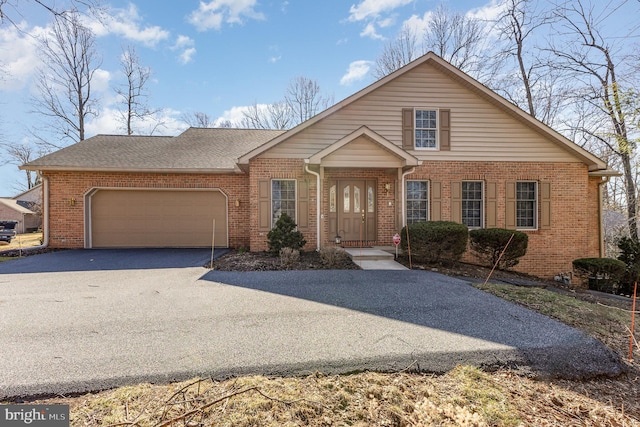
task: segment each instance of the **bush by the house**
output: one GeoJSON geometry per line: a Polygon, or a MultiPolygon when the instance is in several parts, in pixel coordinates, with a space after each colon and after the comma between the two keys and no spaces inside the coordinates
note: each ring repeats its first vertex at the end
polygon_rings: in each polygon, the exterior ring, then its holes
{"type": "Polygon", "coordinates": [[[322,261],[325,266],[329,268],[333,268],[344,262],[348,257],[344,249],[333,246],[325,246],[320,249],[319,254],[322,261]]]}
{"type": "Polygon", "coordinates": [[[620,280],[620,285],[618,291],[619,294],[631,295],[633,291],[633,284],[640,279],[640,242],[635,241],[628,237],[623,237],[617,241],[617,245],[620,252],[618,259],[626,264],[626,271],[624,275],[620,280]]]}
{"type": "Polygon", "coordinates": [[[427,222],[418,222],[403,228],[401,234],[401,248],[406,251],[408,249],[406,228],[408,227],[409,233],[409,241],[412,257],[417,262],[433,263],[444,261],[456,261],[460,259],[466,250],[468,239],[468,230],[465,225],[453,222],[445,221],[429,221],[427,222]]]}
{"type": "Polygon", "coordinates": [[[469,232],[471,249],[478,254],[480,258],[486,262],[489,266],[493,266],[500,259],[497,269],[507,269],[518,264],[520,258],[526,254],[528,243],[528,235],[523,232],[499,228],[482,229],[472,230],[469,232]],[[504,253],[501,258],[499,257],[504,250],[504,253]]]}
{"type": "Polygon", "coordinates": [[[623,278],[627,270],[626,264],[619,260],[611,258],[581,258],[573,261],[573,268],[576,275],[584,280],[588,280],[589,289],[611,293],[616,293],[619,280],[623,278]]]}
{"type": "Polygon", "coordinates": [[[294,264],[298,262],[300,258],[300,251],[296,249],[293,249],[289,247],[285,247],[280,250],[279,254],[281,265],[286,269],[293,268],[294,264]]]}
{"type": "Polygon", "coordinates": [[[289,248],[297,250],[301,250],[307,242],[300,231],[296,230],[297,226],[292,218],[287,213],[282,213],[272,230],[267,235],[269,251],[275,255],[279,254],[281,249],[285,248],[289,248]]]}

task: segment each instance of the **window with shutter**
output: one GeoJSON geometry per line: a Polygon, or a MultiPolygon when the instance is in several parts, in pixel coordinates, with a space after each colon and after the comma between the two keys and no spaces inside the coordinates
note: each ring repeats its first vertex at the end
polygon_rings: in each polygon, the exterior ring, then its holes
{"type": "Polygon", "coordinates": [[[402,111],[402,147],[406,150],[438,150],[445,151],[450,150],[450,109],[434,109],[404,108],[402,111]]]}

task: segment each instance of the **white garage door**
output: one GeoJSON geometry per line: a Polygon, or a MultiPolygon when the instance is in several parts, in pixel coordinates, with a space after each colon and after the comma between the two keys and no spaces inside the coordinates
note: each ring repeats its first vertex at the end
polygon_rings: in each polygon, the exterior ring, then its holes
{"type": "Polygon", "coordinates": [[[224,247],[228,246],[227,223],[227,199],[221,191],[195,191],[113,190],[101,190],[96,191],[90,198],[90,227],[91,237],[90,246],[94,248],[117,247],[211,247],[213,224],[215,218],[215,246],[224,247]]]}

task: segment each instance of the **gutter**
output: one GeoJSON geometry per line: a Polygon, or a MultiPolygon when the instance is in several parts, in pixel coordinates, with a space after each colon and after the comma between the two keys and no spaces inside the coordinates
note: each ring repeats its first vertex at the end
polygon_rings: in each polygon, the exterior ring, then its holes
{"type": "Polygon", "coordinates": [[[605,237],[604,220],[603,197],[603,192],[604,186],[610,181],[610,176],[604,176],[602,180],[598,184],[598,199],[599,227],[599,254],[602,259],[606,256],[605,237]]]}
{"type": "Polygon", "coordinates": [[[320,218],[321,214],[320,197],[320,174],[309,169],[309,159],[305,159],[305,170],[306,172],[316,176],[316,208],[317,212],[316,217],[316,228],[317,246],[316,251],[320,251],[321,240],[320,233],[320,218]]]}
{"type": "Polygon", "coordinates": [[[402,227],[406,226],[406,203],[405,199],[406,195],[405,188],[405,178],[407,175],[415,172],[416,167],[412,167],[412,168],[402,173],[401,182],[401,202],[402,216],[401,221],[402,227]]]}

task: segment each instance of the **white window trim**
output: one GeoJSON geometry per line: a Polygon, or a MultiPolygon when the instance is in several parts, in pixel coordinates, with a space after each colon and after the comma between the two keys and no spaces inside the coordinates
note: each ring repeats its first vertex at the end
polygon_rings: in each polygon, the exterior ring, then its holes
{"type": "Polygon", "coordinates": [[[415,107],[413,113],[413,146],[415,150],[420,151],[439,151],[440,149],[439,137],[440,131],[440,117],[439,108],[425,107],[415,107]],[[417,130],[416,125],[416,111],[435,111],[436,113],[435,143],[436,141],[435,147],[418,147],[416,144],[415,131],[417,130]]]}
{"type": "Polygon", "coordinates": [[[539,208],[539,185],[538,181],[532,180],[517,180],[516,183],[516,196],[515,200],[516,204],[515,209],[516,219],[515,217],[516,226],[516,230],[529,231],[537,231],[539,228],[539,216],[538,212],[539,208]],[[517,189],[517,183],[534,183],[535,187],[534,192],[535,197],[534,202],[534,207],[533,211],[534,219],[534,223],[533,227],[518,227],[517,202],[518,204],[517,189]]]}
{"type": "MultiPolygon", "coordinates": [[[[481,229],[485,228],[485,215],[486,209],[485,182],[482,180],[463,180],[461,185],[467,182],[481,182],[481,191],[480,210],[481,208],[480,217],[480,227],[475,227],[466,226],[470,229],[481,229]]],[[[465,200],[462,196],[461,200],[461,204],[465,200]]],[[[461,212],[461,219],[463,219],[463,212],[461,212]]],[[[462,187],[461,190],[462,193],[462,187]]],[[[462,210],[462,205],[461,208],[462,210]]]]}
{"type": "Polygon", "coordinates": [[[431,192],[431,184],[430,180],[420,179],[409,179],[405,181],[404,198],[404,224],[409,226],[408,219],[408,211],[407,204],[409,200],[407,196],[408,186],[408,182],[422,182],[426,183],[427,192],[427,196],[426,203],[427,201],[426,212],[426,221],[430,221],[431,192]]]}
{"type": "Polygon", "coordinates": [[[273,193],[273,181],[294,181],[294,199],[295,207],[294,205],[295,213],[295,218],[293,218],[294,222],[298,225],[298,217],[297,219],[298,212],[297,205],[298,199],[297,180],[295,179],[285,178],[279,179],[281,178],[272,178],[270,182],[270,200],[271,222],[271,230],[275,225],[273,213],[273,200],[274,202],[273,193]]]}

